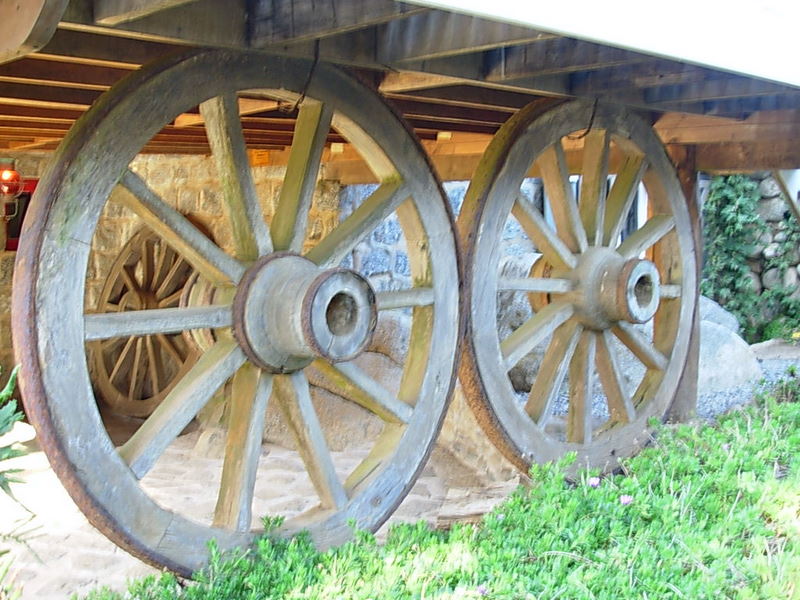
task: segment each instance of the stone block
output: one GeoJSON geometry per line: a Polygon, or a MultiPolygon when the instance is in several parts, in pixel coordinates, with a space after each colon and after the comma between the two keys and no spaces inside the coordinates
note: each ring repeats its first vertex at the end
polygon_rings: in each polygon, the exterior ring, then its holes
{"type": "Polygon", "coordinates": [[[761,277],[761,281],[764,288],[769,289],[774,289],[779,287],[782,283],[782,278],[779,268],[771,268],[764,272],[761,277]]]}
{"type": "Polygon", "coordinates": [[[14,262],[16,258],[16,252],[8,251],[0,251],[0,286],[9,286],[12,284],[14,268],[14,262]]]}
{"type": "Polygon", "coordinates": [[[785,203],[782,198],[777,197],[760,201],[757,206],[757,212],[761,219],[767,222],[775,222],[783,220],[786,216],[787,208],[785,203]]]}
{"type": "Polygon", "coordinates": [[[759,183],[759,192],[762,198],[770,199],[771,198],[776,198],[781,196],[781,188],[772,176],[768,176],[759,183]]]}
{"type": "Polygon", "coordinates": [[[784,274],[783,279],[783,286],[786,288],[793,289],[797,287],[798,285],[799,278],[797,270],[794,268],[787,268],[784,274]]]}
{"type": "Polygon", "coordinates": [[[702,394],[727,390],[758,380],[763,374],[755,355],[747,343],[734,333],[724,326],[708,321],[700,321],[700,348],[698,382],[698,393],[702,394]]]}
{"type": "Polygon", "coordinates": [[[776,257],[780,252],[780,245],[775,242],[769,244],[764,248],[763,253],[764,258],[769,260],[776,257]]]}
{"type": "Polygon", "coordinates": [[[725,327],[738,335],[740,326],[737,318],[712,299],[701,295],[699,299],[699,315],[701,320],[705,321],[709,321],[725,327]]]}

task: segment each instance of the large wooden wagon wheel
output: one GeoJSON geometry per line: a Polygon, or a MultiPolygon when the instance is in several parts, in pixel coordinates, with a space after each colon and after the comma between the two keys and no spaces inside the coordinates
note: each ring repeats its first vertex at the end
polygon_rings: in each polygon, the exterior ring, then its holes
{"type": "Polygon", "coordinates": [[[448,205],[418,143],[376,94],[331,66],[299,60],[225,51],[195,51],[163,59],[122,81],[90,109],[65,139],[40,187],[26,229],[14,283],[15,347],[20,349],[27,409],[58,475],[92,523],[126,549],[148,561],[186,574],[206,563],[208,541],[214,538],[222,549],[248,545],[258,532],[252,525],[265,515],[252,513],[254,483],[259,466],[264,419],[268,402],[279,406],[319,499],[317,506],[285,521],[278,532],[287,535],[306,529],[319,546],[341,543],[352,534],[353,527],[375,529],[385,521],[412,485],[434,443],[452,386],[459,329],[458,269],[455,232],[448,205]],[[116,197],[186,259],[212,287],[192,297],[211,298],[211,304],[84,315],[85,276],[89,251],[100,212],[117,184],[127,191],[116,197]],[[113,447],[97,411],[85,359],[87,341],[191,330],[213,330],[212,344],[123,447],[113,447]],[[232,241],[229,253],[208,239],[128,167],[142,147],[166,124],[199,105],[217,168],[232,241]],[[142,480],[172,441],[218,390],[229,390],[229,426],[216,507],[207,524],[156,504],[142,480]],[[265,223],[248,163],[236,95],[245,89],[249,97],[295,101],[303,94],[280,198],[270,223],[265,223]],[[331,128],[356,148],[381,185],[313,248],[303,252],[307,220],[325,141],[331,128]],[[345,475],[336,470],[310,396],[307,372],[313,369],[335,383],[344,397],[380,418],[384,428],[365,458],[345,475]],[[355,246],[394,214],[405,237],[413,285],[405,290],[375,292],[361,273],[339,266],[355,246]],[[397,393],[391,393],[352,361],[367,346],[379,315],[392,309],[408,312],[412,319],[409,347],[397,393]]]}
{"type": "Polygon", "coordinates": [[[526,471],[533,462],[551,461],[570,451],[577,452],[577,465],[609,470],[648,441],[648,419],[662,418],[674,395],[685,362],[695,299],[695,254],[685,200],[667,155],[649,125],[619,107],[575,101],[545,111],[531,104],[502,126],[486,153],[469,188],[459,220],[459,230],[466,240],[465,280],[472,281],[465,298],[468,321],[465,358],[459,373],[469,401],[490,438],[509,459],[526,471]],[[530,317],[510,333],[501,331],[496,321],[501,296],[512,294],[532,307],[530,317]],[[528,272],[516,273],[501,269],[508,241],[516,230],[535,258],[528,272]],[[509,372],[530,357],[531,370],[536,370],[529,392],[513,387],[509,372]],[[524,178],[531,173],[542,178],[545,201],[541,207],[520,191],[524,178]],[[632,233],[624,229],[635,198],[641,223],[632,233]],[[642,183],[647,195],[636,194],[642,183]]]}
{"type": "MultiPolygon", "coordinates": [[[[182,334],[159,333],[152,335],[108,338],[92,342],[92,379],[100,399],[118,414],[135,417],[148,417],[185,375],[197,359],[196,346],[182,334]]],[[[110,268],[100,293],[95,312],[118,312],[162,308],[174,308],[179,306],[185,285],[194,271],[186,260],[150,229],[142,228],[123,246],[110,268]]]]}

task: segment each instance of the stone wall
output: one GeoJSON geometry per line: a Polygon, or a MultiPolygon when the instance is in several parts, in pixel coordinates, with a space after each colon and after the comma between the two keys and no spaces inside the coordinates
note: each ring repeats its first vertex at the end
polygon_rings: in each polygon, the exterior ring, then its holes
{"type": "MultiPolygon", "coordinates": [[[[766,225],[766,230],[760,237],[751,254],[748,262],[751,270],[750,276],[756,293],[762,293],[767,290],[774,290],[782,287],[792,291],[790,298],[800,299],[800,249],[795,245],[787,248],[787,242],[798,225],[787,204],[775,179],[768,172],[754,175],[759,184],[759,192],[761,196],[757,209],[759,215],[766,225]],[[776,258],[784,257],[785,269],[774,265],[776,258]]],[[[775,315],[765,315],[767,321],[775,315]]]]}

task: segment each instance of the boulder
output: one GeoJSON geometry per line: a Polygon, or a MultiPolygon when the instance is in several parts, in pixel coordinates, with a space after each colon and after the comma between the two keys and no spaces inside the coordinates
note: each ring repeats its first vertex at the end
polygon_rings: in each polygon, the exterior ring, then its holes
{"type": "Polygon", "coordinates": [[[781,197],[776,197],[760,201],[757,206],[757,212],[763,221],[770,222],[775,222],[783,220],[786,212],[786,206],[781,197]]]}
{"type": "Polygon", "coordinates": [[[762,198],[774,198],[782,196],[780,187],[776,181],[772,176],[768,176],[759,183],[759,192],[762,198]]]}
{"type": "Polygon", "coordinates": [[[769,289],[774,289],[779,287],[782,283],[782,276],[778,268],[771,268],[764,272],[761,277],[761,280],[764,288],[769,289]]]}
{"type": "Polygon", "coordinates": [[[733,314],[723,308],[720,304],[709,298],[701,295],[699,299],[699,316],[701,321],[709,321],[725,327],[738,335],[740,328],[738,320],[733,314]]]}
{"type": "Polygon", "coordinates": [[[709,321],[700,321],[700,342],[698,384],[698,393],[702,394],[729,390],[759,379],[764,375],[754,353],[745,341],[725,326],[709,321]]]}

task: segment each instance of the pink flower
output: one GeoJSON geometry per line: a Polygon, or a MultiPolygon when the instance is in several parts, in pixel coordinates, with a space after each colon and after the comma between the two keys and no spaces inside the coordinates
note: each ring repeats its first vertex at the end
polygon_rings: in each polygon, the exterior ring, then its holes
{"type": "Polygon", "coordinates": [[[594,488],[598,488],[600,485],[601,481],[599,477],[593,476],[595,477],[591,477],[587,480],[587,484],[591,487],[594,488]]]}
{"type": "Polygon", "coordinates": [[[634,499],[632,496],[628,495],[621,495],[619,499],[620,503],[623,505],[628,505],[632,503],[634,499]]]}

